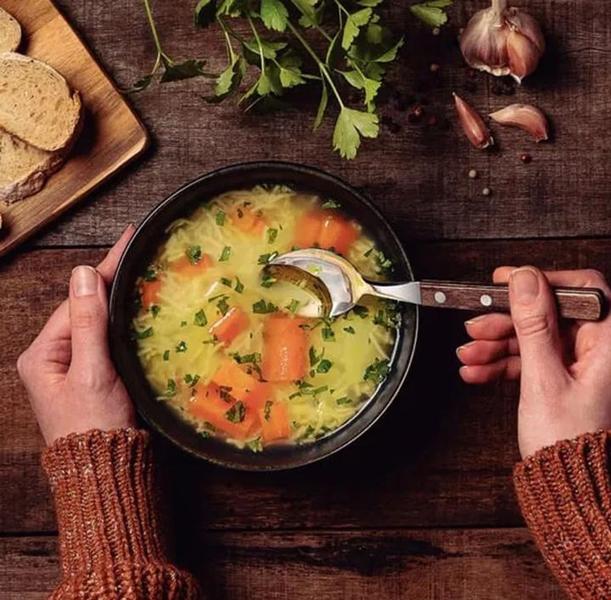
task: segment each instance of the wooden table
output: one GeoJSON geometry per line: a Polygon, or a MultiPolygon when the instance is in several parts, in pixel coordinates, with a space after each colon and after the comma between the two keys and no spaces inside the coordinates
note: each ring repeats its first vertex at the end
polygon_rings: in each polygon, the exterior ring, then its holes
{"type": "MultiPolygon", "coordinates": [[[[27,346],[65,292],[71,267],[98,260],[128,222],[138,222],[156,203],[181,184],[215,167],[247,159],[278,158],[320,166],[362,187],[390,219],[408,249],[418,276],[487,279],[494,265],[534,263],[547,268],[594,267],[609,273],[611,163],[608,137],[611,114],[611,21],[603,0],[532,0],[528,5],[545,26],[549,49],[539,73],[519,91],[479,74],[473,77],[458,58],[454,28],[435,38],[412,20],[402,3],[394,3],[392,18],[396,29],[406,29],[407,43],[382,108],[384,124],[379,140],[365,143],[358,161],[343,162],[329,151],[330,124],[313,136],[310,117],[302,109],[259,118],[239,114],[234,105],[208,106],[200,99],[205,80],[155,87],[132,100],[155,138],[149,154],[28,245],[0,262],[2,310],[0,375],[3,383],[0,446],[0,597],[18,599],[44,598],[58,579],[58,565],[54,515],[38,460],[42,442],[14,367],[18,354],[27,346]],[[449,93],[456,90],[486,112],[514,101],[533,101],[554,120],[554,142],[535,147],[521,132],[495,128],[500,150],[486,153],[471,149],[456,126],[449,93]],[[412,101],[426,102],[425,111],[449,122],[449,128],[408,123],[408,109],[412,101]],[[521,152],[531,152],[534,161],[526,166],[518,158],[521,152]],[[433,61],[442,68],[433,76],[428,67],[433,61]],[[470,168],[479,171],[478,179],[468,178],[470,168]],[[491,197],[481,195],[483,187],[491,187],[491,197]]],[[[439,311],[424,313],[417,359],[403,392],[379,424],[352,447],[321,464],[293,472],[265,475],[230,472],[196,461],[160,443],[172,506],[178,560],[199,575],[211,598],[285,599],[346,598],[481,600],[559,599],[563,593],[548,573],[518,513],[510,475],[517,458],[515,423],[517,387],[508,384],[471,389],[458,381],[454,348],[465,340],[462,314],[439,311]]],[[[115,78],[124,85],[134,81],[151,63],[153,50],[140,3],[61,0],[61,6],[115,78]]],[[[191,2],[154,2],[166,49],[174,56],[204,55],[215,70],[224,60],[214,32],[195,32],[191,25],[191,2]]],[[[458,25],[482,2],[460,0],[452,13],[458,25]]]]}

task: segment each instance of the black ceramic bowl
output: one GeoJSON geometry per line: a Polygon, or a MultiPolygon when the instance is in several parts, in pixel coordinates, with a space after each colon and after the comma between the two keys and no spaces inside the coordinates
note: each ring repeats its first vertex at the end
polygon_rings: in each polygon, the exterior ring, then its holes
{"type": "Polygon", "coordinates": [[[282,162],[254,162],[225,167],[203,176],[182,187],[158,205],[140,225],[121,258],[110,296],[110,337],[113,359],[141,416],[152,427],[189,453],[227,467],[246,470],[277,470],[298,467],[324,458],[343,448],[364,433],[386,410],[396,395],[406,376],[413,356],[417,336],[418,316],[416,307],[407,305],[403,307],[401,323],[393,351],[390,374],[373,396],[356,415],[339,429],[316,441],[305,445],[279,445],[257,453],[240,449],[216,439],[202,437],[188,424],[182,421],[165,403],[157,401],[143,373],[130,332],[130,325],[133,314],[133,292],[136,281],[166,236],[166,229],[176,218],[188,216],[195,208],[224,192],[241,188],[250,188],[258,184],[282,184],[340,202],[344,211],[358,220],[395,265],[394,278],[405,281],[413,279],[411,268],[400,242],[388,223],[369,200],[352,187],[335,177],[314,168],[282,162]]]}

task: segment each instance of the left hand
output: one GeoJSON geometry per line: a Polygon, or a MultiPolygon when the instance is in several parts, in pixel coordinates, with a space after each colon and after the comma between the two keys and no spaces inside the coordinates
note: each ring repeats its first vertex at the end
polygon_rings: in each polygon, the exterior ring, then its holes
{"type": "Polygon", "coordinates": [[[69,298],[58,307],[31,346],[18,358],[17,367],[21,379],[28,392],[29,398],[44,438],[48,445],[72,433],[83,433],[92,429],[111,430],[135,425],[134,408],[125,388],[112,363],[107,339],[108,311],[106,287],[113,279],[120,257],[135,230],[131,224],[97,268],[86,266],[77,266],[71,276],[69,298]]]}

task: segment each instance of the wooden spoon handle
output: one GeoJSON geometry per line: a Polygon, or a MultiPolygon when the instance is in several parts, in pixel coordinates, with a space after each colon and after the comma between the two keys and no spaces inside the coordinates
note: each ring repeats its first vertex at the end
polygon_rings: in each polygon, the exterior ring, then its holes
{"type": "MultiPolygon", "coordinates": [[[[504,285],[484,285],[446,281],[425,281],[420,282],[421,302],[422,306],[468,310],[482,312],[510,312],[508,287],[504,285]]],[[[606,297],[600,289],[592,288],[559,288],[553,288],[557,301],[559,314],[562,318],[595,321],[601,319],[606,310],[606,297]]]]}

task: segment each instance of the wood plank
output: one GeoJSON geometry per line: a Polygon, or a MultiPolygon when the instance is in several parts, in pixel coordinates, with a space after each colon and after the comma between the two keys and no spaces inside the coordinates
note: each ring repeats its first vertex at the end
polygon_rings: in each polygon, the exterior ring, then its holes
{"type": "MultiPolygon", "coordinates": [[[[263,533],[232,532],[209,534],[185,539],[183,530],[178,546],[182,564],[196,574],[210,599],[245,599],[310,600],[316,597],[359,600],[369,598],[381,599],[414,598],[421,600],[559,600],[565,597],[548,572],[527,531],[523,529],[477,530],[422,530],[354,531],[297,533],[289,532],[263,533]]],[[[58,575],[55,539],[50,537],[34,538],[0,539],[0,587],[6,600],[32,600],[46,597],[58,575]]]]}
{"type": "MultiPolygon", "coordinates": [[[[549,0],[532,0],[527,7],[544,25],[549,48],[539,72],[520,89],[508,95],[500,94],[504,87],[481,73],[472,79],[457,50],[454,34],[482,2],[463,0],[452,9],[453,25],[440,38],[434,38],[407,13],[407,3],[390,3],[394,30],[405,33],[406,43],[388,93],[380,102],[385,121],[379,140],[365,142],[360,157],[352,162],[342,161],[330,152],[331,122],[314,135],[311,130],[316,99],[313,94],[304,94],[301,108],[269,116],[241,115],[232,102],[218,106],[207,105],[199,98],[209,87],[203,79],[153,88],[132,98],[155,139],[155,151],[144,161],[104,188],[37,242],[44,245],[104,244],[115,238],[128,221],[140,221],[152,207],[180,185],[221,165],[253,159],[283,159],[320,166],[366,190],[409,240],[512,237],[606,235],[611,229],[611,208],[607,197],[611,184],[611,151],[603,134],[611,117],[610,63],[611,23],[602,0],[583,0],[576,11],[572,3],[549,0]],[[555,142],[535,146],[522,132],[494,127],[501,151],[488,153],[470,148],[456,125],[450,91],[460,92],[484,113],[513,102],[535,102],[552,117],[555,142]],[[428,102],[428,111],[450,120],[449,130],[408,123],[406,108],[410,99],[428,102]],[[535,157],[531,165],[523,165],[517,157],[526,150],[535,157]],[[442,65],[438,76],[432,77],[428,68],[432,61],[442,65]],[[474,167],[481,177],[472,181],[466,175],[474,167]],[[488,199],[480,194],[486,185],[494,192],[488,199]]],[[[59,0],[61,4],[117,80],[127,86],[150,68],[154,55],[141,5],[130,0],[117,0],[111,4],[59,0]]],[[[154,3],[163,43],[172,57],[204,56],[211,70],[220,70],[225,58],[217,31],[198,32],[192,28],[191,3],[154,3]]]]}
{"type": "Polygon", "coordinates": [[[83,130],[65,164],[37,194],[2,209],[3,227],[0,239],[0,255],[4,254],[63,213],[117,171],[144,151],[148,143],[147,133],[125,99],[104,73],[91,54],[50,0],[30,0],[24,3],[19,0],[0,0],[0,5],[16,17],[22,27],[24,38],[22,51],[51,65],[65,77],[71,87],[79,91],[83,104],[83,130]]]}
{"type": "MultiPolygon", "coordinates": [[[[385,417],[355,445],[324,462],[302,470],[267,475],[239,473],[212,467],[164,446],[160,450],[172,467],[166,469],[176,514],[193,530],[239,528],[331,528],[453,526],[503,526],[521,524],[512,489],[510,473],[517,458],[515,434],[516,388],[512,384],[474,388],[459,383],[454,348],[466,339],[462,325],[466,314],[450,311],[424,311],[416,361],[408,382],[385,417]]],[[[0,267],[0,296],[3,300],[3,326],[0,330],[0,346],[3,350],[0,372],[4,393],[0,409],[3,434],[0,438],[0,532],[52,531],[55,525],[45,482],[38,465],[39,436],[23,390],[13,368],[19,352],[27,346],[54,307],[66,293],[66,284],[71,268],[79,263],[97,261],[103,252],[99,250],[35,250],[0,267]]],[[[494,265],[532,262],[551,268],[592,266],[611,274],[610,239],[580,241],[567,240],[417,244],[409,247],[418,276],[486,280],[494,265]]]]}

